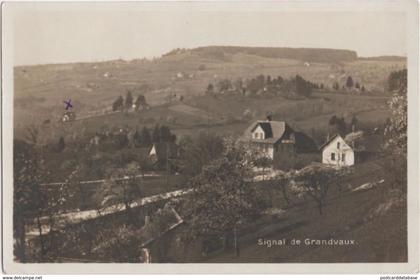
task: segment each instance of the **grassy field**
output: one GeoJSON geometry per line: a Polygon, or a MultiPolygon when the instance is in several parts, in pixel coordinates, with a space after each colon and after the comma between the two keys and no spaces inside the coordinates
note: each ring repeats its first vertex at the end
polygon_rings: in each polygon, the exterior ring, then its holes
{"type": "MultiPolygon", "coordinates": [[[[291,100],[280,96],[276,97],[260,97],[256,98],[233,95],[225,95],[214,97],[204,95],[193,97],[184,102],[174,102],[155,106],[148,110],[130,113],[118,112],[114,114],[74,121],[69,123],[53,122],[39,126],[41,142],[46,144],[50,141],[57,142],[60,136],[65,137],[66,143],[75,141],[81,137],[89,139],[99,130],[105,127],[113,128],[133,128],[152,127],[158,124],[166,124],[179,137],[186,134],[195,134],[202,131],[223,135],[239,135],[254,121],[258,119],[265,119],[269,112],[273,114],[274,120],[284,120],[297,130],[303,131],[309,134],[314,130],[325,130],[328,126],[328,120],[334,115],[345,118],[348,123],[354,115],[363,123],[382,124],[390,115],[387,105],[389,96],[372,96],[343,94],[332,92],[315,92],[311,98],[296,100],[291,100]]],[[[20,135],[26,131],[22,125],[15,128],[21,131],[20,135]]]]}
{"type": "MultiPolygon", "coordinates": [[[[203,94],[208,83],[216,83],[221,79],[251,78],[261,74],[275,76],[281,75],[286,78],[298,74],[309,80],[331,87],[334,82],[344,83],[348,75],[376,94],[382,94],[386,80],[390,72],[405,67],[405,61],[391,61],[359,60],[351,62],[333,63],[312,63],[308,66],[303,61],[279,58],[271,58],[242,53],[226,54],[223,60],[214,59],[194,53],[181,53],[152,60],[114,61],[91,63],[83,63],[25,66],[19,66],[14,69],[14,109],[15,135],[20,136],[25,133],[28,125],[39,125],[46,120],[57,122],[65,111],[63,101],[71,98],[76,113],[81,116],[100,110],[108,109],[117,96],[126,94],[127,90],[132,90],[134,97],[138,94],[143,94],[152,106],[166,104],[168,95],[184,96],[187,104],[195,108],[177,107],[169,112],[182,124],[194,112],[193,118],[197,117],[197,108],[208,111],[210,115],[218,117],[218,113],[227,107],[231,110],[237,110],[252,107],[248,104],[241,105],[239,101],[232,106],[224,106],[219,109],[212,107],[210,111],[190,104],[201,103],[194,98],[203,94]],[[202,64],[204,69],[198,70],[202,64]]],[[[261,110],[252,108],[253,112],[261,110]]]]}

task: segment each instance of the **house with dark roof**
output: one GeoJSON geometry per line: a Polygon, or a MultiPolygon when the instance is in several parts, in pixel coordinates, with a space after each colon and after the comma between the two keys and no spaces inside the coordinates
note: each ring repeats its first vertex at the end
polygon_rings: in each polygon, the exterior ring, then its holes
{"type": "Polygon", "coordinates": [[[254,146],[261,156],[267,157],[273,160],[273,162],[285,160],[298,154],[309,153],[315,153],[318,151],[317,146],[313,139],[302,132],[296,131],[288,124],[283,121],[274,121],[269,118],[266,120],[258,120],[251,124],[246,130],[242,138],[242,140],[249,142],[253,146],[254,146]]]}

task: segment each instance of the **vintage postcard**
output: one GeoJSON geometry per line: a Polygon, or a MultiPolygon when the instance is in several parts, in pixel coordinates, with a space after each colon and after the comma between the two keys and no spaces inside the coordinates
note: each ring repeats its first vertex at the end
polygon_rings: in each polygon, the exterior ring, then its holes
{"type": "Polygon", "coordinates": [[[6,273],[395,273],[416,273],[419,269],[419,124],[418,120],[419,90],[418,48],[419,38],[418,2],[409,0],[393,1],[345,1],[186,2],[2,2],[2,154],[3,266],[6,273]]]}

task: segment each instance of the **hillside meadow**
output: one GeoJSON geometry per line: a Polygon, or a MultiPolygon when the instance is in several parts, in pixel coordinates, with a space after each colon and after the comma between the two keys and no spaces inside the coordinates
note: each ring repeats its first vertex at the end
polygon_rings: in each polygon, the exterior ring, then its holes
{"type": "MultiPolygon", "coordinates": [[[[63,101],[71,99],[77,116],[100,115],[110,110],[113,101],[120,95],[124,96],[129,89],[135,98],[138,94],[144,94],[148,103],[152,106],[151,112],[143,112],[138,115],[127,116],[123,114],[118,114],[89,119],[84,122],[88,130],[95,123],[151,125],[155,122],[173,122],[172,126],[184,133],[189,127],[212,126],[217,128],[220,124],[230,126],[233,119],[242,118],[245,109],[252,111],[252,118],[261,118],[268,111],[277,112],[278,116],[288,121],[302,122],[304,128],[309,125],[303,121],[308,117],[312,118],[334,113],[341,115],[354,114],[359,106],[357,113],[374,108],[381,111],[381,117],[385,114],[382,107],[388,95],[384,90],[386,80],[390,72],[405,67],[405,60],[397,59],[384,60],[362,59],[343,61],[310,62],[289,58],[262,56],[248,51],[226,52],[221,59],[198,51],[184,51],[149,60],[143,59],[128,61],[121,60],[102,62],[19,66],[14,68],[14,113],[15,135],[20,138],[31,124],[37,126],[44,123],[57,123],[65,111],[63,101]],[[336,81],[342,86],[349,75],[356,81],[367,88],[366,96],[349,96],[325,93],[314,94],[314,99],[301,101],[265,98],[261,100],[256,99],[242,100],[236,97],[224,97],[220,100],[210,100],[203,96],[208,83],[215,84],[222,79],[249,79],[261,74],[288,78],[298,74],[310,81],[324,84],[326,89],[331,88],[336,81]],[[319,111],[290,117],[288,111],[294,111],[302,106],[306,111],[311,106],[320,108],[324,105],[328,108],[314,109],[319,111]],[[187,106],[174,104],[173,96],[182,97],[187,106]]],[[[59,134],[63,131],[60,124],[56,124],[59,134]]],[[[365,118],[375,118],[376,114],[372,113],[365,118]]]]}

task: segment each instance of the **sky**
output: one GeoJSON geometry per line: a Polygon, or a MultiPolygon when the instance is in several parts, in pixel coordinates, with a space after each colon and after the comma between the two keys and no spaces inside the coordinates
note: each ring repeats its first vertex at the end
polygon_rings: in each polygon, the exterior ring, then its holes
{"type": "Polygon", "coordinates": [[[390,12],[291,12],[273,10],[249,11],[250,10],[226,11],[199,10],[192,12],[186,8],[145,10],[140,8],[120,10],[98,9],[44,9],[38,7],[13,13],[13,35],[14,65],[23,65],[71,62],[86,62],[119,59],[128,59],[157,57],[175,48],[192,48],[201,46],[218,45],[280,47],[306,47],[348,49],[356,51],[359,56],[406,55],[406,21],[404,13],[390,12]]]}

